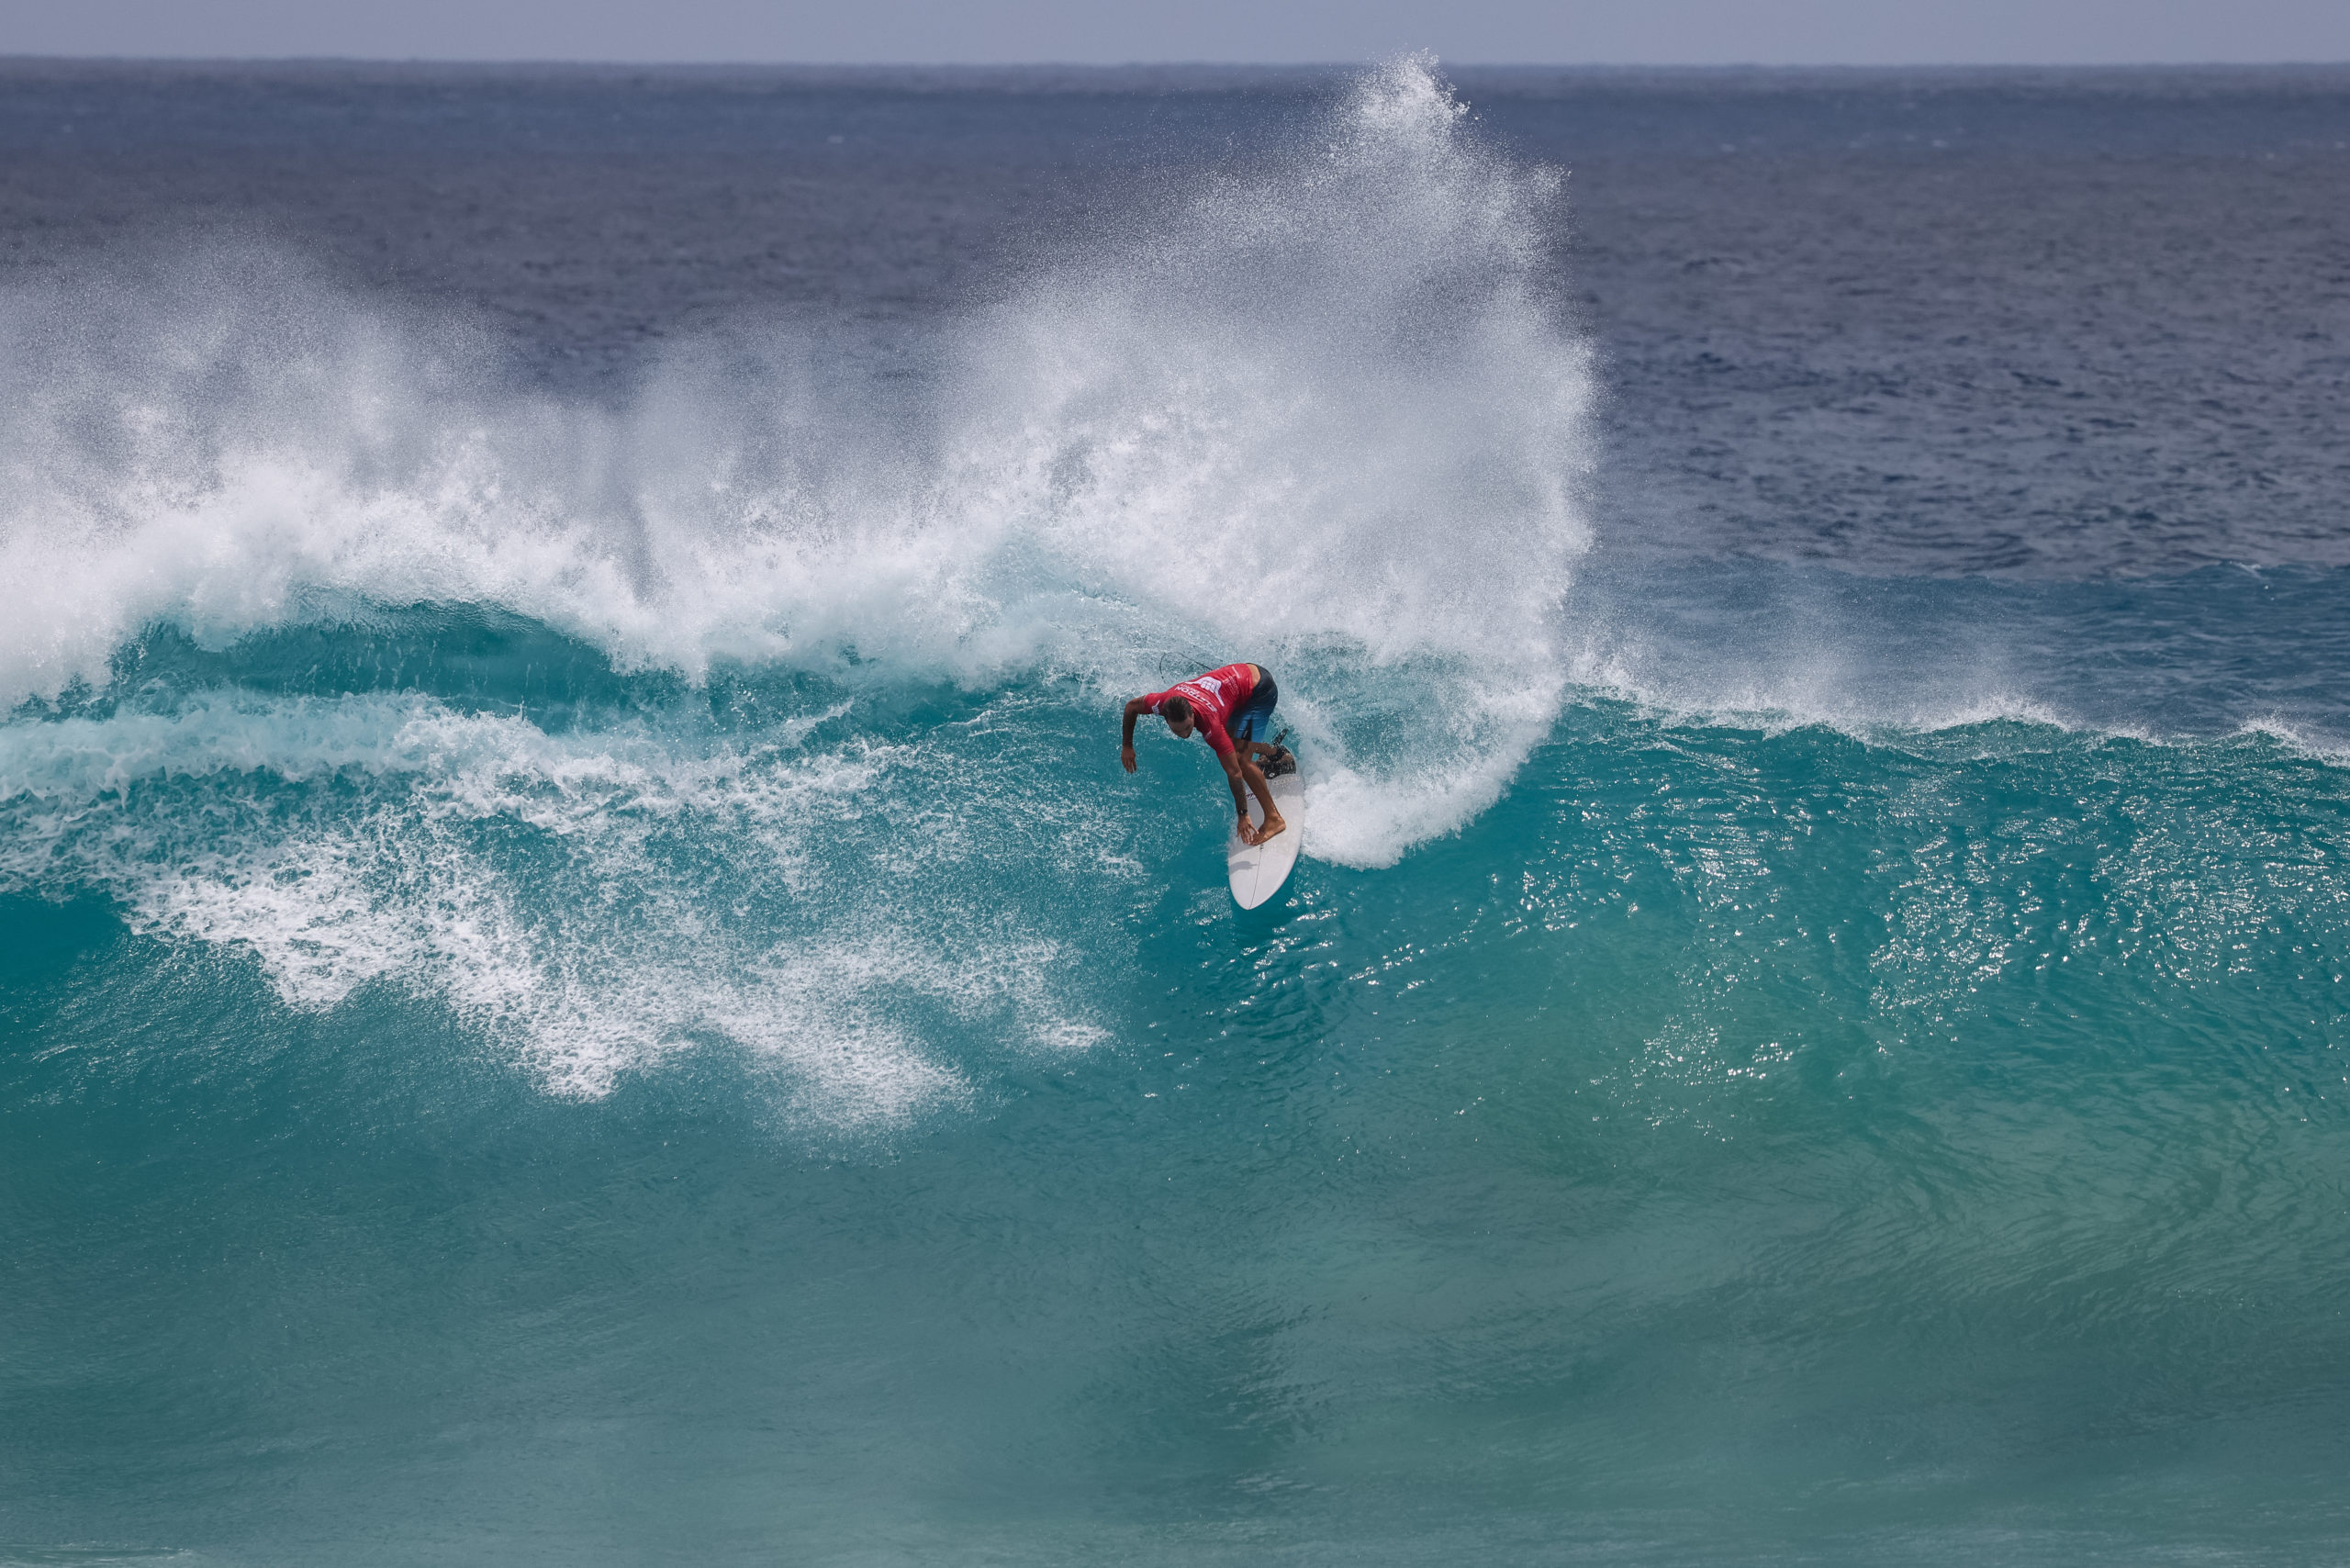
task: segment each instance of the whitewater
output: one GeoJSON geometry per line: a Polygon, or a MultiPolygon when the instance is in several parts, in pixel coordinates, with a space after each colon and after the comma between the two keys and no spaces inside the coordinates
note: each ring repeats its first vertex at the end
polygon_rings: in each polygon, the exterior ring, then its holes
{"type": "Polygon", "coordinates": [[[0,1385],[0,1562],[2323,1562],[2344,1548],[2350,1087],[2350,602],[2329,427],[2350,306],[2316,268],[2345,162],[2307,132],[2338,82],[1465,78],[1413,57],[1348,78],[631,81],[592,74],[26,75],[0,137],[70,173],[69,114],[129,191],[168,144],[240,170],[285,139],[342,172],[297,207],[96,244],[0,275],[0,1210],[13,1241],[0,1385]],[[1201,750],[1146,733],[1138,778],[1115,765],[1123,700],[1233,658],[1272,668],[1308,785],[1304,857],[1285,896],[1243,915],[1223,888],[1223,783],[1201,750]],[[508,252],[639,189],[720,181],[667,251],[744,227],[744,159],[787,170],[790,225],[859,214],[839,260],[775,260],[675,306],[621,251],[572,282],[508,252]],[[2258,252],[2226,302],[2175,277],[2097,202],[2258,252]],[[448,241],[458,185],[509,160],[538,187],[494,237],[448,241]],[[1019,230],[952,287],[905,258],[981,218],[1019,230]],[[650,346],[589,375],[565,336],[634,308],[650,346]],[[401,261],[373,279],[338,246],[370,220],[401,261]],[[2280,156],[2279,217],[2229,205],[2280,156]],[[364,219],[362,188],[423,204],[364,219]]]}

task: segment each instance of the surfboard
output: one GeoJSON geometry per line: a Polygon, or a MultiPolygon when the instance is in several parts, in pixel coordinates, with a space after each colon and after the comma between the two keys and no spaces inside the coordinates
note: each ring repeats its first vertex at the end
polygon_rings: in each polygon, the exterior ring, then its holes
{"type": "MultiPolygon", "coordinates": [[[[1235,830],[1227,838],[1227,859],[1231,893],[1242,910],[1255,909],[1277,895],[1288,879],[1298,857],[1304,825],[1302,778],[1297,771],[1268,779],[1270,792],[1285,823],[1285,830],[1269,842],[1254,846],[1245,845],[1235,830]]],[[[1262,808],[1251,793],[1248,802],[1252,824],[1263,822],[1262,808]]]]}

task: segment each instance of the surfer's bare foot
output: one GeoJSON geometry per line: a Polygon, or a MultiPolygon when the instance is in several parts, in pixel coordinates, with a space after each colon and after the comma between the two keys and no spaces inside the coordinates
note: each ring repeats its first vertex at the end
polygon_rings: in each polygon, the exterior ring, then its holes
{"type": "Polygon", "coordinates": [[[1286,829],[1285,821],[1277,812],[1269,816],[1261,826],[1252,830],[1245,838],[1251,846],[1261,845],[1278,835],[1286,829]]]}

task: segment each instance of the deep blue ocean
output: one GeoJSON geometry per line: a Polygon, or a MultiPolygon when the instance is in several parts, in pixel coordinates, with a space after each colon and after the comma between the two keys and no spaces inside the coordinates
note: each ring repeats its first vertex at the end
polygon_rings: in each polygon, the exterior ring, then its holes
{"type": "Polygon", "coordinates": [[[2327,1564],[2350,1545],[2350,73],[1449,73],[1411,59],[1364,72],[702,72],[0,64],[0,1564],[2327,1564]],[[1304,857],[1282,898],[1243,915],[1223,884],[1228,800],[1207,751],[1144,727],[1138,778],[1117,766],[1123,700],[1235,658],[1272,668],[1308,786],[1304,857]]]}

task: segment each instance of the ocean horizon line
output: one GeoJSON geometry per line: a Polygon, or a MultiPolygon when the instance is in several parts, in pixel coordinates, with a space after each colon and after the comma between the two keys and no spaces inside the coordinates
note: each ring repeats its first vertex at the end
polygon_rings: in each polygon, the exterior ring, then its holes
{"type": "MultiPolygon", "coordinates": [[[[1205,90],[1262,84],[1343,84],[1378,60],[1273,61],[727,61],[330,55],[131,55],[0,53],[0,73],[103,74],[129,71],[204,76],[226,73],[315,73],[397,80],[445,75],[493,80],[519,75],[598,79],[665,76],[713,84],[739,79],[820,85],[933,81],[959,87],[1017,84],[1023,89],[1050,88],[1054,79],[1205,90]]],[[[1635,62],[1496,62],[1442,59],[1444,72],[1458,84],[1496,90],[1582,77],[1609,85],[1693,83],[1795,88],[1859,84],[1880,86],[2007,84],[2023,79],[2062,88],[2182,82],[2273,85],[2281,78],[2350,84],[2350,59],[2325,61],[2069,62],[1765,62],[1661,63],[1635,62]]]]}

